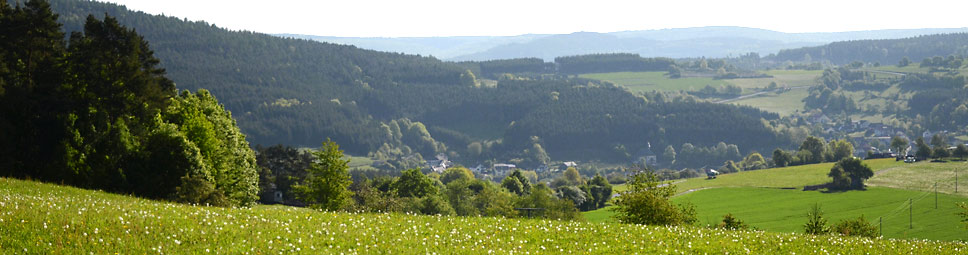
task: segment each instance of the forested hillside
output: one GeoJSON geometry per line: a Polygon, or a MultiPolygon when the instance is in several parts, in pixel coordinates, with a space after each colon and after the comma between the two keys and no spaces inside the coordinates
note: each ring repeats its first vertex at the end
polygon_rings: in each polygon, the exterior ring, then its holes
{"type": "MultiPolygon", "coordinates": [[[[440,153],[447,153],[455,160],[469,164],[490,160],[502,161],[516,158],[536,164],[552,160],[630,160],[649,143],[655,146],[688,143],[709,146],[722,142],[739,145],[742,151],[758,150],[765,151],[794,144],[759,120],[778,118],[754,109],[671,98],[657,94],[649,97],[637,96],[615,86],[586,80],[555,77],[512,77],[500,80],[496,86],[485,86],[475,77],[485,68],[492,74],[499,72],[500,66],[483,64],[476,68],[420,56],[362,50],[355,47],[284,38],[249,32],[230,31],[205,23],[128,11],[121,6],[86,1],[56,0],[52,4],[67,32],[80,30],[82,18],[90,14],[115,16],[121,24],[134,28],[148,40],[172,80],[182,89],[208,89],[231,111],[251,143],[314,146],[329,137],[350,154],[378,156],[385,158],[417,156],[427,158],[440,153]]],[[[547,64],[525,59],[524,64],[536,70],[549,70],[547,64]]],[[[673,61],[660,59],[642,59],[663,62],[659,68],[673,61]]]]}
{"type": "Polygon", "coordinates": [[[840,65],[858,61],[872,63],[878,62],[882,64],[896,64],[906,57],[911,61],[920,61],[925,58],[930,58],[935,56],[964,55],[968,54],[968,33],[952,33],[920,36],[901,39],[869,40],[863,40],[836,42],[821,46],[782,50],[777,54],[768,58],[779,62],[786,61],[829,61],[834,64],[840,65]]]}

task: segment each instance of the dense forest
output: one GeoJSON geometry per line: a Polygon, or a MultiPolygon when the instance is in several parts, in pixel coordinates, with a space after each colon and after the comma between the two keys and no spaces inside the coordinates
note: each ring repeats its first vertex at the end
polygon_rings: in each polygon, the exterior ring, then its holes
{"type": "Polygon", "coordinates": [[[568,56],[555,58],[555,62],[558,66],[559,72],[566,74],[596,73],[609,72],[630,72],[653,71],[668,71],[675,67],[675,61],[669,58],[643,58],[636,54],[592,54],[590,55],[568,56]]]}
{"type": "Polygon", "coordinates": [[[937,56],[962,55],[968,55],[968,33],[954,33],[952,34],[945,34],[927,35],[901,39],[863,40],[836,42],[821,46],[782,50],[775,54],[766,58],[778,62],[790,61],[797,62],[828,61],[833,64],[844,65],[856,61],[868,63],[895,64],[906,58],[914,61],[937,56]]]}
{"type": "MultiPolygon", "coordinates": [[[[63,14],[60,18],[66,32],[79,31],[83,17],[107,13],[123,24],[137,30],[149,41],[170,79],[185,89],[206,89],[216,95],[237,120],[242,131],[252,144],[312,146],[321,139],[330,138],[350,154],[404,158],[427,158],[443,153],[466,165],[492,160],[500,161],[516,159],[536,165],[547,160],[595,160],[618,161],[631,160],[648,143],[658,146],[688,143],[711,146],[722,141],[740,146],[743,151],[755,150],[766,151],[777,146],[789,147],[795,144],[758,121],[778,117],[750,108],[705,103],[659,95],[637,96],[613,85],[579,79],[553,77],[515,76],[499,80],[497,86],[484,86],[476,77],[512,70],[546,72],[551,67],[534,59],[484,62],[474,64],[445,62],[429,57],[362,50],[354,47],[278,37],[243,31],[229,31],[210,24],[129,11],[117,5],[84,1],[52,0],[53,10],[63,14]]],[[[667,68],[673,61],[618,54],[563,58],[564,65],[574,72],[606,71],[580,69],[605,57],[641,62],[637,68],[667,68]]]]}

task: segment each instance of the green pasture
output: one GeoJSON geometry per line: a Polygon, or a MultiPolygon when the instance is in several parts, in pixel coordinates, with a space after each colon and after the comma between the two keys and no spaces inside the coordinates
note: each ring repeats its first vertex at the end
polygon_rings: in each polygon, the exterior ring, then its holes
{"type": "Polygon", "coordinates": [[[703,88],[708,85],[715,87],[725,86],[731,84],[725,80],[716,80],[706,77],[688,77],[673,79],[666,76],[666,72],[616,72],[612,73],[603,73],[583,74],[579,77],[611,82],[617,85],[623,86],[634,92],[669,91],[677,91],[681,90],[686,91],[698,90],[703,88]]]}
{"type": "MultiPolygon", "coordinates": [[[[707,179],[704,177],[690,178],[683,182],[676,184],[677,192],[682,193],[691,190],[725,187],[756,187],[779,188],[801,188],[805,186],[821,184],[831,181],[827,175],[832,167],[834,163],[823,163],[821,164],[815,164],[805,165],[749,171],[719,175],[716,179],[707,179]]],[[[904,165],[904,162],[898,162],[893,159],[875,159],[863,161],[875,171],[891,167],[904,165]]]]}
{"type": "Polygon", "coordinates": [[[968,230],[961,222],[957,214],[961,209],[955,204],[968,201],[965,197],[942,194],[938,195],[938,209],[935,209],[935,193],[928,192],[876,187],[871,187],[864,191],[854,191],[826,193],[819,191],[804,191],[796,189],[748,188],[722,188],[699,191],[677,197],[673,200],[682,203],[687,202],[696,206],[697,217],[702,225],[714,225],[721,221],[723,215],[730,213],[752,226],[766,231],[787,232],[802,232],[802,226],[807,220],[806,213],[813,204],[820,204],[829,225],[846,218],[856,218],[862,215],[869,221],[879,225],[879,218],[883,218],[883,236],[887,238],[908,238],[942,240],[968,240],[968,230]],[[910,198],[913,203],[913,210],[907,206],[910,198]]]}
{"type": "Polygon", "coordinates": [[[783,116],[787,116],[797,112],[803,111],[805,107],[802,99],[807,97],[809,94],[806,88],[796,88],[788,91],[777,94],[778,93],[767,93],[762,95],[729,102],[730,104],[750,106],[769,112],[777,113],[783,116]]]}
{"type": "Polygon", "coordinates": [[[960,161],[951,161],[942,163],[923,161],[914,163],[901,164],[888,168],[880,169],[878,173],[866,183],[871,186],[887,187],[923,191],[934,191],[937,183],[937,190],[942,193],[968,197],[968,166],[968,162],[960,161]],[[958,181],[957,192],[955,192],[956,184],[955,186],[956,176],[958,181]]]}
{"type": "MultiPolygon", "coordinates": [[[[0,178],[0,254],[282,254],[406,254],[429,253],[458,254],[508,254],[513,253],[558,254],[572,253],[587,254],[718,254],[735,253],[771,254],[816,253],[852,254],[862,253],[883,254],[962,254],[968,247],[966,243],[917,240],[886,240],[833,236],[812,236],[799,234],[755,231],[735,231],[694,227],[667,227],[624,224],[472,217],[423,216],[408,214],[384,214],[327,212],[284,206],[257,206],[250,208],[223,208],[177,204],[28,181],[0,178]]],[[[691,199],[700,200],[702,192],[691,199]]],[[[790,207],[790,213],[800,210],[790,207]]],[[[739,213],[741,220],[748,215],[739,213]]]]}

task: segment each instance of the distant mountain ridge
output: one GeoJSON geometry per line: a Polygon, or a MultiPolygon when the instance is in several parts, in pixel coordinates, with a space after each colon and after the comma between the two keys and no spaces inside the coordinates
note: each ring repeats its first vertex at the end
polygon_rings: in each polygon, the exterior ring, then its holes
{"type": "Polygon", "coordinates": [[[805,60],[827,62],[839,65],[846,64],[856,61],[871,63],[894,64],[899,62],[902,58],[907,58],[911,61],[920,61],[925,58],[942,57],[953,55],[968,55],[968,32],[935,34],[893,39],[883,39],[840,41],[818,46],[782,50],[774,56],[766,57],[773,61],[801,61],[805,60]]]}
{"type": "Polygon", "coordinates": [[[645,57],[693,58],[702,57],[723,57],[755,52],[761,55],[775,54],[783,49],[817,46],[838,41],[894,39],[934,34],[968,32],[968,28],[893,29],[862,31],[806,33],[786,33],[763,29],[725,26],[702,27],[613,32],[609,33],[581,32],[554,35],[542,34],[533,34],[513,36],[434,37],[367,38],[318,36],[285,34],[276,36],[300,38],[340,44],[348,44],[367,49],[434,56],[441,59],[457,61],[472,60],[484,60],[537,57],[550,61],[556,57],[598,53],[637,53],[645,57]]]}

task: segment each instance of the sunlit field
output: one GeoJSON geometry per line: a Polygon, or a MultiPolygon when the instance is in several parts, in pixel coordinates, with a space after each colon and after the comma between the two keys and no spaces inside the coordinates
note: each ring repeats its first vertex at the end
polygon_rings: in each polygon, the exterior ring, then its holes
{"type": "Polygon", "coordinates": [[[781,232],[803,232],[803,224],[807,222],[807,212],[812,205],[820,204],[830,225],[844,219],[863,217],[878,226],[879,218],[883,220],[883,237],[888,238],[910,238],[940,240],[968,240],[968,230],[961,223],[957,214],[961,209],[955,203],[967,201],[964,197],[945,194],[938,194],[938,208],[935,210],[935,196],[928,192],[876,187],[871,187],[864,191],[852,191],[827,193],[819,191],[809,191],[782,189],[754,188],[722,188],[702,190],[674,198],[675,202],[689,202],[696,206],[697,216],[701,224],[717,225],[725,214],[730,213],[752,226],[763,230],[781,232]],[[908,208],[909,198],[913,203],[913,211],[908,208]]]}
{"type": "Polygon", "coordinates": [[[190,254],[263,254],[274,253],[333,254],[416,253],[473,254],[500,253],[569,254],[606,253],[627,254],[634,253],[653,254],[752,253],[756,254],[803,253],[956,254],[968,251],[966,243],[910,240],[889,240],[743,231],[731,231],[693,227],[660,227],[619,224],[467,217],[420,216],[401,214],[362,214],[323,212],[282,206],[258,206],[253,208],[233,209],[175,204],[20,180],[0,179],[0,248],[0,254],[111,254],[115,253],[190,254]]]}

